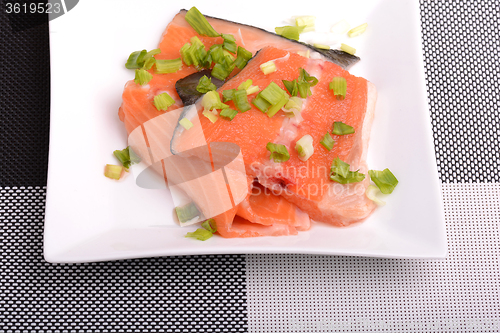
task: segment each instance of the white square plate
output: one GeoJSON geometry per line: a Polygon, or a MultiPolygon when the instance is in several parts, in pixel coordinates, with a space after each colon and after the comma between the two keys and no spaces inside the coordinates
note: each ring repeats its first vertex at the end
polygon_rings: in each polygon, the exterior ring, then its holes
{"type": "Polygon", "coordinates": [[[257,0],[238,5],[233,1],[218,1],[215,7],[204,1],[111,1],[83,0],[68,13],[50,22],[51,74],[51,103],[50,152],[44,242],[44,258],[50,262],[84,262],[155,256],[228,253],[301,253],[347,255],[398,258],[442,258],[446,256],[446,239],[442,203],[435,159],[425,87],[418,2],[397,0],[317,1],[290,1],[286,3],[257,0]],[[331,24],[345,18],[353,27],[368,21],[369,28],[363,35],[350,39],[346,35],[342,41],[356,48],[361,61],[350,70],[352,74],[365,77],[376,85],[379,95],[368,156],[368,166],[373,169],[390,168],[399,180],[399,185],[387,199],[387,205],[380,208],[365,222],[348,228],[337,228],[318,223],[308,232],[301,232],[297,236],[242,239],[228,239],[214,237],[204,243],[183,237],[194,228],[181,228],[173,221],[173,208],[168,191],[142,189],[129,177],[117,183],[102,176],[104,165],[117,163],[111,153],[127,146],[127,135],[117,115],[124,84],[135,74],[123,66],[131,51],[156,48],[164,29],[178,11],[195,5],[204,14],[256,26],[272,31],[294,15],[316,15],[317,29],[328,29],[331,24]]]}

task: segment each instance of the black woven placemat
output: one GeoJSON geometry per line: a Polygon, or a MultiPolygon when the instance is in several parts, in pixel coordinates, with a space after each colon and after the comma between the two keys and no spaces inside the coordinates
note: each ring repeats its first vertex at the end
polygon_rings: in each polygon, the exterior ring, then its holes
{"type": "MultiPolygon", "coordinates": [[[[43,260],[42,237],[49,134],[50,77],[47,23],[29,17],[9,18],[2,9],[0,16],[0,54],[2,62],[0,73],[0,140],[0,230],[0,332],[231,332],[246,331],[245,274],[244,255],[156,258],[85,264],[63,265],[48,264],[43,260]]],[[[443,182],[486,182],[499,181],[499,76],[499,5],[497,1],[453,2],[437,2],[421,1],[422,28],[427,84],[439,174],[443,182]]]]}

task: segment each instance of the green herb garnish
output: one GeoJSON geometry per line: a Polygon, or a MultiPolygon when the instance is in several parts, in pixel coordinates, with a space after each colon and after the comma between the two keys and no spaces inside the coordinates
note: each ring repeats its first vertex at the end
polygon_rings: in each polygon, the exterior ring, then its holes
{"type": "Polygon", "coordinates": [[[386,168],[383,171],[371,170],[368,171],[371,180],[375,183],[382,193],[387,194],[391,194],[396,186],[397,186],[398,182],[397,178],[394,176],[390,170],[386,168]]]}
{"type": "Polygon", "coordinates": [[[275,162],[280,163],[288,161],[290,157],[289,153],[286,147],[286,146],[279,144],[275,144],[270,142],[266,145],[266,149],[271,152],[270,159],[271,159],[275,162]]]}
{"type": "Polygon", "coordinates": [[[358,171],[360,170],[354,171],[349,170],[350,165],[342,160],[338,157],[333,160],[330,172],[330,179],[339,183],[344,184],[353,183],[362,181],[366,176],[358,171]]]}

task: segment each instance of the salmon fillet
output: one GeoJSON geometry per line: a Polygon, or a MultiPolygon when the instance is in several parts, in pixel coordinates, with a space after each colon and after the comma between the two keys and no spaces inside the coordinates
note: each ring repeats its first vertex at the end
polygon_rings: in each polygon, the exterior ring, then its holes
{"type": "MultiPolygon", "coordinates": [[[[305,121],[297,125],[281,112],[271,118],[254,108],[248,112],[240,114],[231,122],[220,120],[215,124],[208,124],[206,118],[200,117],[201,125],[207,142],[233,142],[240,145],[249,182],[257,181],[251,189],[254,195],[248,195],[240,204],[215,217],[220,234],[225,237],[250,237],[272,235],[293,235],[310,228],[310,218],[338,225],[346,225],[364,219],[374,207],[373,203],[364,196],[367,180],[360,187],[353,184],[340,186],[340,195],[322,195],[336,186],[328,178],[329,167],[334,155],[351,164],[351,170],[359,168],[366,173],[365,161],[371,118],[376,93],[374,87],[366,80],[352,76],[330,60],[346,67],[356,58],[345,61],[345,55],[322,53],[317,56],[318,60],[307,59],[295,53],[312,48],[254,27],[208,17],[210,24],[219,32],[231,34],[236,38],[237,45],[242,46],[254,54],[271,43],[275,48],[265,48],[239,73],[235,69],[234,76],[219,91],[235,88],[249,77],[263,89],[272,80],[282,87],[281,79],[292,80],[298,76],[297,68],[303,67],[312,75],[320,75],[319,82],[302,113],[305,121]],[[331,129],[331,121],[343,121],[352,125],[351,120],[355,121],[356,135],[338,139],[335,148],[330,152],[322,151],[318,139],[331,129]],[[345,76],[355,89],[349,93],[341,107],[324,96],[332,95],[328,90],[327,73],[345,76]],[[304,165],[297,157],[292,145],[305,133],[313,135],[316,153],[306,162],[307,175],[296,174],[304,165]],[[291,154],[291,159],[282,165],[270,162],[265,146],[267,142],[284,143],[291,154]],[[273,76],[263,76],[258,66],[267,59],[283,58],[283,64],[273,76]],[[314,108],[322,110],[322,114],[314,117],[314,108]],[[356,196],[350,192],[360,188],[356,196]],[[255,196],[257,189],[263,191],[255,196]],[[329,113],[330,108],[336,112],[329,113]]],[[[133,140],[137,141],[137,132],[148,133],[144,140],[148,150],[160,150],[163,157],[170,157],[170,140],[174,131],[179,112],[183,105],[175,89],[175,82],[198,71],[194,66],[184,66],[177,73],[159,74],[150,71],[154,78],[143,87],[131,81],[126,84],[119,116],[133,140]],[[166,91],[176,102],[166,113],[158,111],[152,103],[153,96],[166,91]],[[153,125],[149,121],[163,115],[168,116],[153,125]]],[[[200,36],[184,19],[186,11],[182,10],[168,26],[163,35],[159,46],[161,53],[155,56],[156,60],[180,58],[180,48],[194,36],[199,37],[206,47],[222,42],[222,38],[200,36]]],[[[165,168],[164,161],[161,165],[150,161],[160,174],[165,168]]]]}
{"type": "MultiPolygon", "coordinates": [[[[264,88],[272,81],[285,90],[282,80],[293,80],[299,76],[298,68],[303,68],[311,75],[316,76],[320,82],[312,88],[312,95],[307,98],[301,113],[303,121],[298,124],[294,118],[289,118],[281,111],[271,118],[254,106],[248,111],[238,114],[231,122],[221,119],[214,123],[205,117],[200,115],[200,122],[207,142],[233,142],[241,148],[247,174],[256,178],[260,184],[282,196],[305,212],[314,220],[326,222],[338,226],[345,226],[363,220],[374,210],[375,204],[364,195],[369,182],[368,176],[361,183],[341,184],[329,180],[331,162],[337,157],[350,165],[352,169],[367,174],[366,159],[370,129],[373,116],[376,94],[375,87],[364,78],[356,77],[331,62],[315,59],[309,59],[290,52],[272,47],[266,47],[259,52],[240,73],[221,87],[219,91],[236,88],[248,79],[252,79],[254,85],[264,88]],[[341,136],[333,136],[336,142],[332,150],[328,151],[319,144],[325,133],[332,131],[332,124],[338,120],[355,128],[355,133],[341,136]],[[314,143],[314,154],[305,162],[300,160],[294,147],[297,140],[306,134],[311,135],[314,143]],[[270,142],[285,145],[290,153],[290,159],[283,163],[276,163],[269,158],[270,153],[265,146],[270,142]],[[337,100],[327,86],[334,76],[343,76],[347,82],[347,94],[344,100],[337,100]],[[273,60],[277,68],[275,72],[265,75],[260,68],[260,64],[273,60]]],[[[174,145],[181,150],[188,149],[192,141],[188,130],[174,145]]],[[[231,102],[227,102],[231,107],[236,108],[231,102]]]]}

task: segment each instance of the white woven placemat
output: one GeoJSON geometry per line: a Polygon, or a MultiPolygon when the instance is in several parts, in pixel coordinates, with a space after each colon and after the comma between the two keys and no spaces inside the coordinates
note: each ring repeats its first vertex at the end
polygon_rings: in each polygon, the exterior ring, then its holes
{"type": "Polygon", "coordinates": [[[499,266],[500,242],[499,228],[500,216],[500,184],[455,184],[442,185],[449,252],[446,260],[383,259],[358,257],[272,254],[268,255],[247,255],[247,293],[249,332],[446,332],[498,332],[500,328],[500,270],[499,266]]]}

